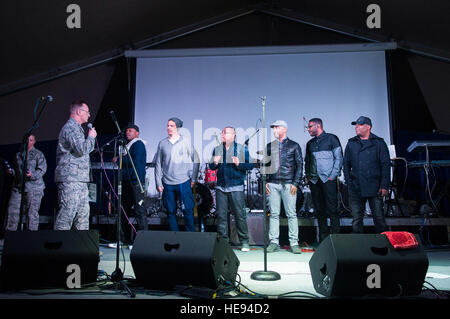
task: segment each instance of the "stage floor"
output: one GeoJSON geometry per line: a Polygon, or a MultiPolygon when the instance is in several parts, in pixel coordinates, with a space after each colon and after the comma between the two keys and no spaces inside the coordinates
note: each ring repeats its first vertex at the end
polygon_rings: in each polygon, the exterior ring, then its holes
{"type": "MultiPolygon", "coordinates": [[[[251,251],[242,253],[236,246],[232,248],[240,262],[237,279],[240,283],[240,289],[247,293],[233,294],[227,294],[226,297],[233,300],[254,299],[270,299],[293,298],[300,299],[325,298],[314,290],[308,262],[314,253],[306,252],[297,255],[293,254],[285,247],[277,252],[267,254],[267,270],[276,272],[282,277],[278,281],[257,281],[249,278],[254,271],[264,270],[264,249],[260,246],[251,246],[251,251]]],[[[0,299],[116,299],[132,299],[127,291],[107,280],[98,283],[97,285],[79,289],[62,289],[32,290],[17,292],[0,292],[0,299]]],[[[429,266],[425,281],[424,289],[419,297],[429,299],[442,299],[450,293],[450,249],[438,249],[434,248],[426,250],[429,261],[429,266]],[[440,294],[432,288],[439,290],[446,290],[447,294],[440,294]]],[[[98,270],[110,275],[116,270],[116,249],[108,247],[107,243],[102,240],[99,246],[101,253],[98,270]]],[[[158,291],[133,288],[132,284],[128,286],[135,295],[135,299],[185,299],[190,297],[171,291],[158,291]]],[[[134,279],[134,274],[130,258],[130,249],[125,245],[120,251],[119,268],[124,274],[124,279],[134,279]]],[[[158,272],[153,275],[158,276],[158,272]]]]}

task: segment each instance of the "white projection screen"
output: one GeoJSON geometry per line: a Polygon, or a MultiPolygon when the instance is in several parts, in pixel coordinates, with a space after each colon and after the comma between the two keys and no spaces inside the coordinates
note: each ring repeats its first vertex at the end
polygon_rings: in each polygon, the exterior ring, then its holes
{"type": "MultiPolygon", "coordinates": [[[[263,150],[263,135],[266,131],[266,142],[274,140],[269,124],[280,118],[288,123],[288,137],[300,144],[304,156],[306,143],[311,138],[306,129],[308,120],[317,116],[323,120],[324,131],[338,135],[344,150],[348,139],[355,135],[354,127],[350,124],[361,115],[371,117],[373,125],[372,132],[385,139],[387,144],[391,144],[391,139],[385,58],[384,50],[392,48],[390,44],[368,44],[267,47],[133,51],[127,51],[126,56],[137,58],[134,122],[140,127],[140,137],[146,141],[147,163],[152,161],[159,141],[167,137],[166,125],[169,118],[178,116],[184,123],[181,134],[189,138],[200,156],[201,168],[210,160],[212,149],[218,144],[217,137],[224,126],[236,127],[238,143],[242,143],[253,135],[248,144],[251,158],[262,159],[257,151],[263,150]],[[262,127],[264,115],[266,130],[262,127]]],[[[148,169],[147,174],[149,184],[148,195],[156,195],[153,169],[148,169]]]]}

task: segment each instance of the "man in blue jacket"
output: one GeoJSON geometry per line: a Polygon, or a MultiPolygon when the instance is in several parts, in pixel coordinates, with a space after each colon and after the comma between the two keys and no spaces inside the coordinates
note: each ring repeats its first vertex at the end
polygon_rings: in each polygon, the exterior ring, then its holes
{"type": "MultiPolygon", "coordinates": [[[[128,235],[124,240],[125,244],[131,245],[133,241],[133,237],[129,235],[131,226],[127,226],[133,221],[130,217],[133,206],[137,224],[136,231],[148,229],[147,214],[144,204],[146,193],[145,187],[146,163],[146,149],[143,140],[139,138],[140,131],[138,126],[130,123],[126,128],[125,135],[128,143],[125,147],[125,150],[122,159],[122,184],[123,193],[122,197],[124,210],[128,216],[129,220],[125,217],[121,218],[123,227],[123,233],[128,235]],[[129,152],[134,164],[138,176],[136,176],[127,152],[129,152]],[[142,192],[139,180],[144,191],[142,192]]],[[[113,162],[117,162],[117,157],[113,158],[113,162]]]]}
{"type": "Polygon", "coordinates": [[[356,136],[348,140],[344,155],[343,170],[349,193],[349,203],[351,208],[353,219],[352,225],[354,233],[362,233],[365,204],[368,200],[374,221],[375,231],[379,233],[386,231],[387,227],[384,216],[382,197],[387,196],[390,178],[390,160],[388,148],[384,140],[371,132],[372,123],[369,117],[360,116],[357,120],[351,123],[355,128],[356,136]]]}
{"type": "Polygon", "coordinates": [[[228,126],[223,129],[221,134],[222,144],[216,147],[213,151],[212,158],[209,164],[209,168],[213,170],[217,170],[216,203],[217,231],[225,240],[229,240],[228,231],[228,209],[231,208],[235,215],[237,233],[241,244],[241,251],[249,251],[249,238],[245,207],[244,184],[246,171],[254,168],[254,164],[250,163],[249,152],[243,145],[236,143],[235,139],[236,133],[233,127],[228,126]]]}

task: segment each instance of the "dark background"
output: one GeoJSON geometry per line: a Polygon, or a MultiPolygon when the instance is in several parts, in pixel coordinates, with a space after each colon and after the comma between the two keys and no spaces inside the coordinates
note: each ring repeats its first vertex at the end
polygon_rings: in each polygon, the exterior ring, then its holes
{"type": "MultiPolygon", "coordinates": [[[[68,117],[68,106],[73,99],[84,98],[92,110],[91,120],[99,133],[98,141],[101,146],[117,132],[108,111],[114,110],[121,126],[132,120],[134,92],[134,60],[125,58],[124,51],[128,49],[151,49],[326,44],[396,41],[398,49],[386,52],[393,139],[398,155],[409,160],[424,160],[423,153],[407,153],[408,146],[415,140],[450,139],[450,37],[449,0],[424,1],[294,0],[267,1],[235,0],[210,1],[206,0],[177,1],[173,0],[95,0],[47,0],[31,1],[1,1],[0,8],[1,47],[0,52],[0,158],[11,162],[24,135],[31,126],[37,97],[52,95],[55,100],[46,106],[35,131],[38,141],[35,146],[46,154],[48,169],[45,179],[47,187],[41,210],[43,215],[53,215],[56,201],[56,189],[54,181],[55,154],[58,132],[68,117]],[[366,24],[367,6],[376,2],[381,8],[381,29],[369,29],[366,24]],[[72,2],[81,7],[81,29],[70,29],[66,27],[67,7],[72,2]]],[[[406,169],[399,161],[397,182],[404,198],[419,201],[425,200],[424,176],[420,169],[409,169],[407,184],[404,184],[406,169]]],[[[3,217],[9,183],[2,168],[0,190],[3,217]]],[[[435,172],[440,181],[447,182],[449,178],[449,168],[436,168],[435,172]]],[[[440,206],[441,214],[449,217],[448,198],[444,198],[440,206]]],[[[432,159],[449,159],[447,152],[433,152],[432,159]]]]}

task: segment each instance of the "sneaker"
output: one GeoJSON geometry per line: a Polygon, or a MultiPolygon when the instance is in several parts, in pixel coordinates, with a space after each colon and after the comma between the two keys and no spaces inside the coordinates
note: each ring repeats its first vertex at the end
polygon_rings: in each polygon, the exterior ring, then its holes
{"type": "Polygon", "coordinates": [[[133,246],[134,245],[128,245],[129,250],[132,250],[133,246]]]}
{"type": "Polygon", "coordinates": [[[300,245],[293,245],[295,246],[291,246],[291,252],[295,254],[301,254],[301,250],[299,246],[300,245]]]}
{"type": "Polygon", "coordinates": [[[250,251],[250,247],[248,243],[244,243],[243,245],[242,243],[241,250],[242,252],[246,252],[250,251]]]}
{"type": "MultiPolygon", "coordinates": [[[[117,248],[117,243],[109,243],[108,246],[110,248],[117,248]]],[[[120,244],[120,248],[122,248],[122,244],[120,244]]]]}
{"type": "Polygon", "coordinates": [[[279,245],[274,243],[271,243],[267,248],[267,253],[273,253],[271,252],[279,251],[280,249],[279,245]]]}

